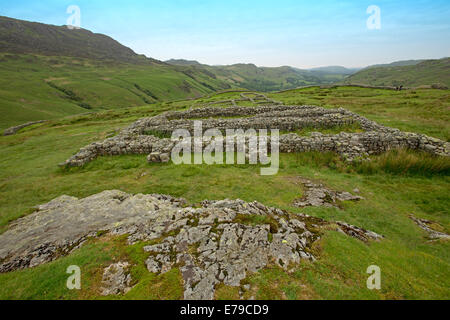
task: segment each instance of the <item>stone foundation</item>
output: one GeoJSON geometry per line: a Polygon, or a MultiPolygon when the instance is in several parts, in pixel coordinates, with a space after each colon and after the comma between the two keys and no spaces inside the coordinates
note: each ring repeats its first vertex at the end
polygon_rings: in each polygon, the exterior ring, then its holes
{"type": "Polygon", "coordinates": [[[342,108],[336,109],[327,109],[315,106],[262,106],[258,107],[234,107],[224,108],[210,107],[178,112],[167,112],[151,118],[145,118],[138,120],[115,137],[107,139],[102,142],[96,142],[82,149],[60,166],[81,166],[93,160],[99,156],[107,156],[130,154],[149,154],[153,153],[170,154],[175,142],[168,138],[160,138],[145,133],[170,136],[175,129],[186,129],[193,133],[195,120],[202,120],[203,131],[209,129],[216,128],[225,133],[226,129],[278,129],[282,131],[294,131],[306,128],[333,128],[356,124],[360,126],[363,132],[357,133],[349,133],[343,132],[333,135],[327,135],[316,132],[307,137],[291,133],[280,136],[280,151],[285,153],[314,151],[325,152],[331,151],[335,152],[348,161],[361,160],[365,159],[370,155],[380,154],[389,150],[403,148],[413,150],[421,150],[434,155],[445,156],[450,156],[450,143],[421,134],[403,132],[397,129],[386,127],[359,115],[342,108]]]}

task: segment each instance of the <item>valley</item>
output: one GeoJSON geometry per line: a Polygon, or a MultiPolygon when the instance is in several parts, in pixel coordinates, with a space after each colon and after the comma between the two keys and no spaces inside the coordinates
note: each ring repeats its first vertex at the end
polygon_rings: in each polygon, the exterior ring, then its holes
{"type": "Polygon", "coordinates": [[[449,58],[405,61],[354,68],[335,65],[313,68],[300,68],[291,66],[265,67],[249,63],[210,65],[183,59],[158,60],[137,53],[110,37],[86,30],[26,21],[0,16],[0,259],[0,300],[389,300],[450,299],[449,256],[450,220],[450,127],[449,58]],[[222,135],[230,130],[239,147],[228,150],[222,135]],[[188,145],[185,161],[174,162],[173,150],[188,145]],[[369,286],[370,270],[380,270],[381,284],[369,286]],[[191,153],[195,131],[201,135],[200,146],[191,153]],[[217,161],[208,162],[201,157],[206,152],[217,161]],[[172,137],[173,131],[184,130],[184,135],[172,137]],[[82,278],[69,285],[79,271],[82,278]],[[215,130],[214,140],[205,132],[215,130]],[[260,143],[257,152],[251,142],[260,143]],[[226,146],[222,151],[211,146],[226,146]]]}

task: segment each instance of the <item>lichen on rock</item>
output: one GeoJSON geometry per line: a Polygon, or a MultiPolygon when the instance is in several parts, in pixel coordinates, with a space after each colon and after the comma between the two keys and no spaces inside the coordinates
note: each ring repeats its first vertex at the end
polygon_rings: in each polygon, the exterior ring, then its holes
{"type": "Polygon", "coordinates": [[[128,293],[131,288],[131,281],[132,283],[131,275],[129,272],[130,264],[127,262],[118,262],[111,265],[104,269],[102,280],[101,294],[104,296],[124,294],[128,293]]]}
{"type": "Polygon", "coordinates": [[[433,240],[441,240],[439,239],[448,240],[450,239],[450,235],[447,234],[443,232],[436,230],[432,227],[438,224],[436,224],[436,223],[426,219],[417,218],[410,214],[410,218],[422,229],[428,233],[430,239],[433,240]]]}
{"type": "MultiPolygon", "coordinates": [[[[130,245],[142,241],[155,242],[143,248],[149,255],[146,265],[149,272],[164,273],[176,266],[180,269],[184,282],[184,299],[213,299],[216,285],[222,283],[229,286],[239,286],[249,273],[254,273],[273,263],[287,270],[291,266],[297,264],[303,259],[314,261],[315,257],[311,249],[328,225],[336,225],[338,230],[363,241],[382,239],[375,233],[342,223],[337,224],[302,214],[297,214],[266,206],[258,202],[247,202],[240,200],[203,201],[200,207],[187,206],[186,201],[165,195],[133,195],[114,190],[104,192],[82,199],[63,196],[38,207],[38,211],[14,222],[6,232],[0,235],[0,273],[37,266],[67,254],[79,247],[88,239],[103,234],[126,236],[130,245]]],[[[126,293],[131,281],[126,271],[129,266],[125,263],[108,266],[103,275],[104,294],[126,293]]]]}
{"type": "Polygon", "coordinates": [[[304,187],[305,191],[303,197],[294,201],[294,205],[301,208],[310,206],[317,207],[323,206],[326,207],[338,207],[339,202],[346,201],[359,201],[364,199],[363,197],[355,195],[345,191],[335,191],[331,189],[326,187],[320,183],[315,183],[309,180],[305,179],[300,179],[300,181],[304,187]]]}

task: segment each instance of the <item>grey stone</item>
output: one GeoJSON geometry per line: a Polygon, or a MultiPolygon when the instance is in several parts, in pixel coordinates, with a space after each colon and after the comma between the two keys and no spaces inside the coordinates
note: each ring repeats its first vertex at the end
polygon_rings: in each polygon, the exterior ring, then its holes
{"type": "Polygon", "coordinates": [[[161,162],[161,157],[160,159],[161,154],[158,152],[152,152],[148,157],[147,159],[149,163],[157,163],[161,162]]]}
{"type": "MultiPolygon", "coordinates": [[[[77,249],[90,237],[97,237],[107,233],[114,235],[127,235],[129,244],[152,240],[157,242],[142,249],[150,255],[145,263],[149,272],[158,274],[167,272],[177,265],[183,277],[185,299],[214,299],[216,285],[220,283],[231,286],[240,287],[242,281],[251,273],[257,272],[273,262],[288,271],[289,265],[299,263],[302,259],[315,260],[309,249],[320,237],[322,228],[331,223],[301,214],[294,215],[276,208],[267,207],[260,203],[237,200],[203,201],[200,208],[186,207],[185,200],[163,195],[133,195],[118,191],[107,191],[82,199],[64,196],[39,206],[40,210],[16,221],[0,237],[0,273],[37,266],[56,259],[77,249]],[[264,215],[277,222],[276,231],[268,224],[244,224],[233,221],[237,215],[259,216],[264,215]]],[[[120,263],[111,266],[104,271],[104,294],[126,294],[131,282],[128,273],[128,264],[120,263]]],[[[338,221],[340,231],[364,241],[381,239],[380,235],[338,221]]]]}
{"type": "Polygon", "coordinates": [[[337,201],[357,201],[365,199],[360,196],[356,196],[344,191],[342,192],[334,191],[326,187],[322,184],[318,183],[313,183],[312,181],[304,179],[299,179],[305,188],[305,193],[302,199],[298,199],[294,201],[294,205],[298,207],[316,206],[333,207],[337,207],[337,201]]]}
{"type": "MultiPolygon", "coordinates": [[[[386,127],[345,109],[327,109],[315,106],[277,106],[239,107],[220,108],[212,107],[200,108],[187,111],[167,112],[151,118],[140,119],[114,137],[106,139],[102,142],[96,142],[84,148],[61,165],[66,166],[81,166],[102,155],[141,154],[150,154],[148,162],[158,162],[167,160],[166,154],[170,154],[175,144],[171,139],[145,135],[145,132],[154,131],[164,134],[170,134],[177,129],[186,129],[192,133],[194,128],[194,119],[203,118],[202,124],[204,130],[211,129],[217,129],[224,132],[228,129],[278,129],[288,131],[298,130],[307,127],[319,127],[330,128],[353,124],[359,124],[364,132],[360,133],[348,133],[342,132],[335,135],[326,135],[314,132],[310,137],[305,137],[292,133],[280,136],[280,152],[290,153],[295,152],[318,151],[323,152],[334,151],[348,162],[365,160],[370,155],[379,154],[392,149],[403,148],[428,152],[435,155],[450,156],[450,143],[420,134],[403,132],[397,129],[386,127]]],[[[214,142],[225,144],[225,139],[214,142]]],[[[209,146],[203,141],[203,150],[209,146]]],[[[250,143],[246,137],[246,144],[250,143]]],[[[246,154],[247,160],[250,154],[246,154]]]]}
{"type": "Polygon", "coordinates": [[[170,154],[166,153],[164,153],[160,155],[160,159],[162,163],[166,163],[170,162],[170,154]]]}
{"type": "Polygon", "coordinates": [[[103,296],[125,294],[131,290],[131,276],[128,271],[130,266],[128,262],[118,262],[107,267],[104,271],[102,279],[102,284],[101,293],[103,296]]]}
{"type": "Polygon", "coordinates": [[[425,230],[428,234],[430,239],[433,240],[445,239],[446,240],[450,239],[450,235],[447,234],[433,229],[429,226],[435,222],[433,222],[425,219],[421,219],[417,218],[412,215],[410,217],[421,229],[425,230]]]}
{"type": "Polygon", "coordinates": [[[41,120],[39,121],[35,121],[29,122],[16,126],[6,129],[3,134],[5,136],[13,135],[17,133],[17,132],[26,127],[33,126],[31,125],[43,123],[47,121],[48,120],[41,120]]]}

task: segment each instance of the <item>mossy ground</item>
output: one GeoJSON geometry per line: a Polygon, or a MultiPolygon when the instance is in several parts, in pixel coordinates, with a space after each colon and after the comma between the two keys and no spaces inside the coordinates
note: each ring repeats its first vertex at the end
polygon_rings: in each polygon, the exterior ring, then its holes
{"type": "MultiPolygon", "coordinates": [[[[32,207],[65,194],[82,198],[109,189],[118,189],[131,193],[162,193],[185,198],[193,204],[208,199],[240,198],[246,201],[257,201],[294,212],[301,212],[331,221],[344,221],[385,235],[384,241],[366,244],[331,230],[315,245],[319,260],[314,263],[302,263],[289,273],[276,268],[268,268],[246,279],[253,289],[243,296],[264,299],[450,299],[449,242],[427,242],[426,233],[409,218],[410,214],[437,222],[444,232],[450,233],[449,160],[401,150],[377,157],[370,163],[352,166],[344,164],[334,153],[282,154],[279,175],[261,177],[258,166],[247,165],[233,166],[224,165],[198,166],[146,163],[146,156],[101,157],[82,168],[60,169],[57,165],[91,142],[101,140],[141,117],[154,115],[162,111],[188,108],[198,103],[194,101],[180,101],[59,119],[24,129],[18,135],[0,138],[1,155],[0,162],[0,225],[4,232],[9,222],[32,212],[32,207]],[[321,181],[331,188],[349,191],[358,188],[365,200],[358,202],[343,203],[343,208],[311,208],[299,209],[292,206],[293,200],[301,197],[303,192],[298,176],[321,181]],[[380,266],[382,273],[382,291],[371,291],[366,288],[367,267],[374,264],[380,266]]],[[[136,285],[123,299],[180,299],[183,295],[181,276],[178,268],[160,277],[145,270],[143,242],[127,248],[122,239],[104,237],[93,241],[68,256],[36,268],[0,275],[0,299],[98,299],[102,269],[112,262],[124,259],[133,264],[132,275],[136,285]],[[82,291],[66,290],[66,267],[78,264],[82,270],[82,291]]],[[[272,95],[274,99],[291,103],[317,103],[331,107],[342,106],[382,123],[448,140],[448,93],[440,90],[418,90],[415,98],[408,98],[411,93],[349,88],[326,90],[326,96],[319,96],[320,90],[313,88],[272,95]]],[[[236,288],[220,287],[217,291],[217,299],[237,298],[236,288]]],[[[209,98],[220,100],[238,93],[228,93],[209,98]]]]}

